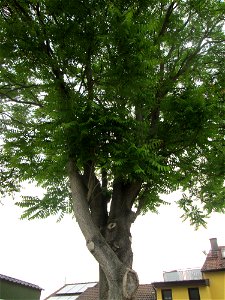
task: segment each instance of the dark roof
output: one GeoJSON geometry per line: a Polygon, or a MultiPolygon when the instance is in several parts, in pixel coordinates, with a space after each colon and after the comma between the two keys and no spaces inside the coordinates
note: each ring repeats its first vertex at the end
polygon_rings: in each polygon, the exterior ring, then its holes
{"type": "Polygon", "coordinates": [[[177,286],[197,286],[195,287],[202,286],[208,286],[209,284],[209,280],[207,279],[199,279],[195,280],[186,280],[168,281],[158,282],[154,282],[153,285],[156,288],[167,288],[177,286]]]}
{"type": "Polygon", "coordinates": [[[0,280],[2,280],[10,282],[21,285],[35,289],[41,290],[43,289],[38,286],[31,283],[26,282],[12,277],[7,276],[0,274],[0,280]]]}
{"type": "MultiPolygon", "coordinates": [[[[138,288],[137,292],[134,299],[137,300],[155,300],[156,298],[156,293],[154,288],[152,284],[140,284],[138,288]]],[[[77,300],[98,300],[98,285],[94,286],[96,287],[89,288],[78,297],[77,300]]]]}
{"type": "Polygon", "coordinates": [[[225,269],[225,258],[222,257],[222,250],[225,250],[225,246],[221,246],[216,250],[210,250],[208,254],[201,270],[202,272],[219,271],[224,271],[225,269]]]}

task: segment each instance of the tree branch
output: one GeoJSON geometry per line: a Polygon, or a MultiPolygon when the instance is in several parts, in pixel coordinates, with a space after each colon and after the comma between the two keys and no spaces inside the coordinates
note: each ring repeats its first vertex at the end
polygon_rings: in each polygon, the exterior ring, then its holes
{"type": "Polygon", "coordinates": [[[19,120],[13,118],[12,116],[5,112],[1,111],[0,110],[0,114],[2,114],[2,115],[7,117],[13,121],[13,122],[21,124],[25,127],[27,125],[25,124],[19,120]]]}
{"type": "Polygon", "coordinates": [[[95,174],[95,170],[93,162],[90,161],[85,165],[84,170],[84,174],[82,177],[86,187],[87,187],[87,199],[91,212],[92,217],[95,224],[101,229],[105,227],[107,223],[108,215],[107,208],[107,204],[108,200],[104,195],[103,189],[96,175],[95,174]]]}
{"type": "Polygon", "coordinates": [[[167,29],[169,24],[169,20],[172,13],[175,7],[174,4],[175,6],[175,2],[171,2],[171,3],[168,8],[165,15],[165,18],[160,31],[158,35],[158,39],[159,37],[164,35],[167,29]]]}
{"type": "Polygon", "coordinates": [[[128,210],[131,210],[134,203],[141,189],[142,183],[137,181],[136,182],[132,182],[125,185],[123,191],[123,202],[125,202],[128,210]]]}
{"type": "Polygon", "coordinates": [[[25,101],[19,100],[15,98],[13,98],[7,94],[0,92],[0,97],[3,96],[1,97],[5,97],[0,99],[3,100],[8,100],[6,99],[3,98],[8,98],[9,101],[12,102],[18,103],[20,104],[24,104],[28,105],[37,106],[41,108],[45,107],[40,103],[29,101],[25,101]]]}
{"type": "Polygon", "coordinates": [[[21,3],[17,2],[19,1],[13,0],[14,3],[16,8],[17,8],[20,13],[23,13],[21,14],[27,18],[27,19],[32,20],[32,19],[25,9],[24,9],[22,5],[19,4],[21,3]]]}

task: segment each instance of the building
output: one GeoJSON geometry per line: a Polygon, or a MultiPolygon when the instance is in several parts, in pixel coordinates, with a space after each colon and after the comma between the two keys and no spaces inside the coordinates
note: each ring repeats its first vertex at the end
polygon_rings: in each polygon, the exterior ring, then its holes
{"type": "Polygon", "coordinates": [[[67,284],[66,284],[62,287],[56,291],[46,298],[44,299],[47,300],[73,300],[78,299],[78,297],[88,289],[93,287],[96,286],[97,282],[88,282],[86,283],[67,284]]]}
{"type": "Polygon", "coordinates": [[[216,237],[210,240],[211,244],[211,249],[208,254],[204,263],[201,270],[204,278],[208,280],[210,284],[208,290],[210,298],[209,299],[217,300],[220,299],[225,299],[225,246],[218,246],[216,237]]]}
{"type": "MultiPolygon", "coordinates": [[[[98,300],[98,294],[99,296],[98,289],[98,284],[93,282],[91,283],[67,284],[46,298],[44,299],[47,300],[98,300]]],[[[150,284],[141,284],[138,289],[136,295],[135,300],[156,300],[156,295],[154,287],[150,284]]]]}
{"type": "Polygon", "coordinates": [[[40,299],[41,291],[42,289],[38,286],[18,279],[7,276],[0,274],[0,299],[3,300],[38,300],[40,299]]]}
{"type": "MultiPolygon", "coordinates": [[[[136,293],[134,300],[156,300],[156,295],[154,287],[150,284],[140,284],[136,293]]],[[[77,300],[99,300],[98,295],[98,286],[96,285],[95,287],[87,289],[84,293],[79,296],[77,300]]]]}
{"type": "Polygon", "coordinates": [[[182,279],[170,281],[158,282],[153,283],[154,287],[156,288],[157,294],[157,299],[160,300],[194,300],[206,299],[208,300],[212,298],[208,297],[208,292],[209,280],[201,278],[202,279],[186,279],[182,280],[182,279]]]}
{"type": "Polygon", "coordinates": [[[210,240],[211,244],[211,249],[207,255],[204,263],[201,269],[197,269],[181,271],[173,271],[164,273],[164,282],[156,282],[152,284],[156,288],[157,294],[157,300],[181,300],[185,299],[194,300],[220,300],[225,299],[225,246],[218,246],[216,237],[210,240]]]}
{"type": "MultiPolygon", "coordinates": [[[[201,269],[196,269],[176,270],[164,273],[164,281],[160,282],[155,282],[151,284],[140,284],[136,294],[134,300],[207,300],[225,300],[225,246],[218,246],[216,237],[210,240],[211,248],[201,269]]],[[[98,300],[98,285],[95,281],[91,283],[69,284],[65,285],[44,300],[98,300]]]]}

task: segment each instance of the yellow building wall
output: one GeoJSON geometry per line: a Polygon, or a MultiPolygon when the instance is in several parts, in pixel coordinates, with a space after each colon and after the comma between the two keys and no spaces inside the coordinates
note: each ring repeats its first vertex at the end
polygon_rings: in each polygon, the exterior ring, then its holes
{"type": "Polygon", "coordinates": [[[209,287],[210,291],[210,298],[208,299],[215,300],[224,300],[225,298],[225,272],[223,271],[217,271],[215,272],[209,272],[203,273],[203,278],[205,279],[209,279],[209,283],[210,283],[209,287]]]}
{"type": "MultiPolygon", "coordinates": [[[[187,300],[189,299],[188,288],[199,288],[200,298],[202,300],[211,300],[210,290],[208,286],[200,286],[202,287],[194,286],[176,287],[178,286],[169,288],[164,288],[166,289],[171,289],[172,291],[172,299],[175,300],[187,300]]],[[[162,296],[161,289],[157,288],[157,300],[162,300],[162,296]]],[[[225,298],[219,298],[216,300],[224,300],[225,298]]]]}

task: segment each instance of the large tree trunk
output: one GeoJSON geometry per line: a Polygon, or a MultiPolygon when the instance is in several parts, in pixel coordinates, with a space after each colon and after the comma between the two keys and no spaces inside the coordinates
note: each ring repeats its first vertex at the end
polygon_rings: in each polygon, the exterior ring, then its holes
{"type": "MultiPolygon", "coordinates": [[[[130,227],[132,218],[125,208],[120,210],[120,216],[114,212],[118,211],[118,204],[113,207],[111,215],[109,214],[108,224],[105,233],[105,237],[102,235],[100,230],[93,221],[89,208],[87,200],[87,194],[86,187],[82,181],[80,176],[75,169],[72,159],[69,163],[69,176],[72,194],[74,214],[81,230],[86,240],[87,246],[89,250],[98,262],[103,273],[107,281],[108,292],[104,294],[105,299],[100,294],[100,300],[127,300],[132,299],[138,287],[138,275],[131,269],[132,261],[132,256],[130,236],[130,227]]],[[[114,194],[114,198],[119,195],[114,194]]],[[[119,199],[115,202],[119,203],[119,199]]]]}
{"type": "MultiPolygon", "coordinates": [[[[103,233],[104,237],[111,248],[115,253],[119,259],[128,269],[132,269],[133,259],[131,231],[131,226],[134,220],[134,214],[131,209],[133,201],[135,198],[140,188],[140,184],[138,183],[131,185],[124,185],[122,181],[118,180],[113,183],[113,192],[111,204],[107,224],[103,233]]],[[[100,267],[100,299],[104,300],[108,298],[106,297],[108,288],[106,278],[100,267]]],[[[125,298],[129,295],[124,295],[124,299],[133,299],[131,298],[125,298]]]]}
{"type": "MultiPolygon", "coordinates": [[[[133,258],[133,254],[131,246],[131,235],[130,231],[131,223],[129,216],[124,217],[121,213],[117,218],[109,219],[107,227],[104,233],[104,236],[108,244],[115,253],[124,266],[128,268],[128,269],[132,269],[133,258]]],[[[108,296],[109,287],[108,284],[107,279],[103,271],[100,266],[99,271],[99,299],[103,300],[110,299],[108,296]]],[[[131,299],[125,297],[122,299],[131,299]]]]}

